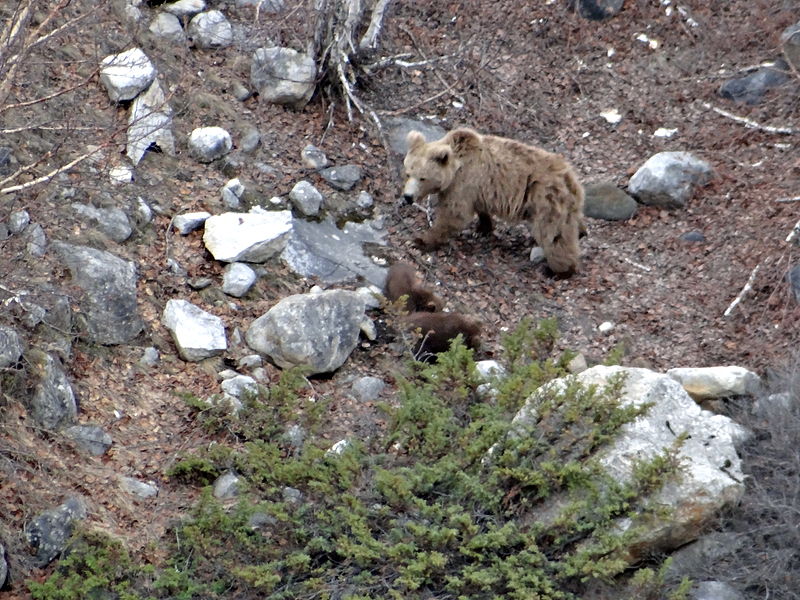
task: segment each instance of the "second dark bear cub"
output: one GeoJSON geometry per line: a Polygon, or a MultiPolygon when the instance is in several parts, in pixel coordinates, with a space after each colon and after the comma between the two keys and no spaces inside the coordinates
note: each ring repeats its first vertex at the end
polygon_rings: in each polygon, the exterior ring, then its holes
{"type": "Polygon", "coordinates": [[[418,333],[420,338],[414,347],[414,355],[417,360],[425,360],[431,355],[440,353],[449,350],[451,342],[460,334],[466,346],[475,350],[480,349],[480,339],[481,325],[477,321],[458,313],[438,312],[434,313],[426,312],[416,312],[401,317],[401,326],[408,331],[418,333]]]}
{"type": "Polygon", "coordinates": [[[407,263],[399,262],[392,265],[388,271],[385,289],[385,294],[388,300],[395,302],[405,296],[405,301],[402,307],[406,312],[438,312],[442,310],[444,302],[439,296],[423,286],[413,267],[407,263]]]}

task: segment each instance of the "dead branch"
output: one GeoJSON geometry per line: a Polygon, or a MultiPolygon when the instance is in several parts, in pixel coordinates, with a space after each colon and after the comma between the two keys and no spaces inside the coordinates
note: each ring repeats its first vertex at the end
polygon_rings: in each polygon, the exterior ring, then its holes
{"type": "Polygon", "coordinates": [[[728,307],[723,314],[724,317],[728,317],[749,291],[751,291],[757,274],[761,266],[760,262],[752,271],[747,281],[741,291],[728,307]]]}
{"type": "Polygon", "coordinates": [[[795,196],[797,197],[793,197],[779,198],[775,200],[776,202],[783,203],[797,202],[800,201],[800,196],[795,196]]]}
{"type": "MultiPolygon", "coordinates": [[[[48,173],[35,179],[25,183],[0,189],[0,195],[8,194],[30,188],[42,183],[49,181],[60,173],[65,172],[109,146],[112,142],[109,141],[81,155],[69,162],[61,166],[54,169],[48,173]]],[[[23,171],[29,169],[23,168],[10,177],[2,181],[5,182],[18,176],[23,171]]]]}
{"type": "MultiPolygon", "coordinates": [[[[428,61],[430,60],[425,53],[420,47],[416,39],[413,35],[407,28],[400,26],[400,30],[404,32],[408,36],[417,52],[422,56],[423,60],[428,61]]],[[[458,82],[458,80],[452,84],[448,84],[448,83],[439,72],[438,70],[434,70],[434,73],[441,83],[448,91],[453,89],[458,82]]],[[[455,93],[450,92],[462,105],[466,105],[466,102],[463,97],[455,93]]]]}
{"type": "Polygon", "coordinates": [[[372,14],[368,28],[366,32],[359,43],[358,48],[360,52],[370,51],[377,48],[377,40],[381,29],[384,16],[389,4],[391,0],[377,0],[375,6],[373,7],[372,14]]]}
{"type": "Polygon", "coordinates": [[[703,103],[703,105],[707,110],[711,110],[734,121],[742,124],[746,127],[761,130],[770,133],[790,135],[797,134],[800,130],[789,127],[778,127],[763,125],[749,118],[738,116],[721,108],[715,107],[708,103],[703,103]]]}

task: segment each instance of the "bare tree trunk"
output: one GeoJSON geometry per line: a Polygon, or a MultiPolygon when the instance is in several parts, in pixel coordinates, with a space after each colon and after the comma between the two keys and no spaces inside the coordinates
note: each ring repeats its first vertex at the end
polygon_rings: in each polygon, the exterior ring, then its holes
{"type": "Polygon", "coordinates": [[[384,18],[391,0],[374,0],[371,4],[371,9],[367,9],[368,0],[314,0],[315,24],[314,31],[309,46],[309,53],[316,61],[322,74],[322,85],[328,86],[331,93],[344,99],[349,120],[353,119],[353,105],[360,113],[371,112],[355,94],[355,84],[360,73],[359,64],[364,57],[376,49],[384,18]],[[358,38],[362,30],[364,36],[358,38]]]}

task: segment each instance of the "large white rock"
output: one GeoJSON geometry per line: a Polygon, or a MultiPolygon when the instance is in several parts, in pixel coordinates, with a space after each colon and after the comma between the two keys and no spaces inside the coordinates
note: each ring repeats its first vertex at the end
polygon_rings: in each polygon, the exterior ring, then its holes
{"type": "Polygon", "coordinates": [[[267,260],[284,249],[293,226],[291,211],[265,211],[256,213],[226,213],[208,218],[205,223],[204,242],[206,247],[216,260],[231,262],[245,261],[259,263],[267,260]]]}
{"type": "Polygon", "coordinates": [[[233,30],[230,23],[221,11],[217,10],[211,10],[196,15],[191,21],[187,29],[188,34],[197,47],[206,49],[227,47],[231,45],[233,41],[233,30]]]}
{"type": "Polygon", "coordinates": [[[746,368],[738,366],[714,366],[716,367],[692,368],[675,368],[667,370],[667,375],[679,382],[686,391],[693,397],[697,399],[719,398],[723,397],[752,394],[756,392],[760,384],[759,376],[746,368]]]}
{"type": "Polygon", "coordinates": [[[329,290],[315,293],[293,295],[283,299],[251,324],[245,336],[248,346],[254,350],[269,357],[281,368],[300,366],[308,367],[312,374],[331,372],[339,368],[357,345],[365,310],[365,301],[358,293],[344,290],[329,290]]]}
{"type": "Polygon", "coordinates": [[[171,108],[158,81],[154,81],[144,93],[136,97],[131,106],[127,136],[127,144],[126,153],[135,166],[139,163],[148,149],[152,146],[157,146],[161,151],[170,156],[175,156],[175,142],[172,130],[171,108]]]}
{"type": "Polygon", "coordinates": [[[193,130],[189,138],[189,153],[200,162],[208,163],[224,156],[231,151],[233,146],[230,134],[224,128],[213,126],[211,127],[203,127],[193,130]]]}
{"type": "Polygon", "coordinates": [[[659,152],[645,162],[629,180],[628,192],[643,204],[673,207],[683,207],[692,196],[696,188],[708,184],[713,176],[713,169],[708,163],[687,152],[659,152]]]}
{"type": "Polygon", "coordinates": [[[207,312],[185,300],[173,299],[168,301],[162,316],[162,322],[171,333],[180,355],[185,361],[198,361],[221,354],[227,349],[227,342],[223,323],[220,318],[207,312]]]}
{"type": "MultiPolygon", "coordinates": [[[[654,457],[673,446],[678,435],[686,433],[688,437],[678,452],[683,469],[677,481],[669,481],[650,499],[667,510],[664,516],[646,524],[646,533],[640,536],[623,557],[631,563],[650,552],[674,549],[698,537],[703,527],[713,520],[720,510],[737,502],[744,493],[744,478],[735,444],[748,435],[747,431],[727,417],[702,410],[677,381],[666,375],[639,368],[596,366],[573,377],[584,385],[595,385],[601,389],[610,384],[613,378],[621,375],[625,377],[621,398],[623,405],[653,403],[647,414],[622,427],[617,438],[607,447],[600,450],[597,457],[602,465],[615,480],[622,482],[631,481],[636,463],[654,457]]],[[[543,386],[527,402],[514,419],[517,433],[528,431],[534,436],[537,431],[524,428],[536,422],[536,406],[548,391],[565,389],[570,378],[563,378],[543,386]]],[[[548,512],[553,518],[564,505],[556,504],[539,512],[543,520],[548,512]]],[[[642,524],[628,519],[617,522],[621,532],[642,524]]]]}
{"type": "Polygon", "coordinates": [[[251,82],[265,101],[281,104],[287,104],[299,108],[305,105],[311,97],[315,89],[317,69],[313,58],[290,48],[271,47],[256,49],[251,66],[251,82]]]}
{"type": "Polygon", "coordinates": [[[102,60],[100,71],[100,80],[107,89],[110,99],[115,102],[130,100],[149,87],[156,75],[156,70],[149,58],[140,48],[132,48],[122,53],[108,56],[102,60]]]}

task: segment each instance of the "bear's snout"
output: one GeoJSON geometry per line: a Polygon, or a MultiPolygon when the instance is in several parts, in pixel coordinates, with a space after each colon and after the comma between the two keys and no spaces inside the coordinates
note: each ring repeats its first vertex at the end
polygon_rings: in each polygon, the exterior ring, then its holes
{"type": "Polygon", "coordinates": [[[412,194],[407,193],[403,193],[403,199],[406,205],[409,205],[413,203],[414,199],[414,195],[412,194]]]}
{"type": "Polygon", "coordinates": [[[418,179],[414,178],[408,178],[405,183],[403,191],[403,198],[406,204],[412,204],[419,191],[420,184],[418,179]]]}

